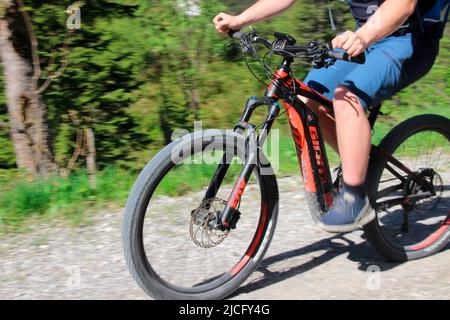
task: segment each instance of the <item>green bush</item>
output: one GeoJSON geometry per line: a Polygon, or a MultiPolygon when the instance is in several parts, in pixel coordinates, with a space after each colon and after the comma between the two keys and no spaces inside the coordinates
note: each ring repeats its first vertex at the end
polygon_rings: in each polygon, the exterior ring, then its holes
{"type": "Polygon", "coordinates": [[[0,230],[7,228],[15,228],[19,226],[28,218],[46,215],[50,217],[57,215],[64,215],[75,221],[80,221],[86,209],[111,202],[123,206],[136,175],[113,167],[109,167],[99,173],[97,177],[97,189],[90,186],[88,175],[83,171],[74,172],[69,178],[54,177],[46,180],[27,182],[21,177],[22,181],[16,183],[19,174],[12,180],[0,177],[3,186],[8,185],[0,194],[0,230]]]}

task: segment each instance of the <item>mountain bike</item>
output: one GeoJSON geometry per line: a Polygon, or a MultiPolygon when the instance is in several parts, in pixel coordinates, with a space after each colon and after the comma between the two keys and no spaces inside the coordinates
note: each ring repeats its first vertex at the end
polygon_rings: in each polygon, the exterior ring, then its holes
{"type": "MultiPolygon", "coordinates": [[[[275,120],[285,113],[288,117],[301,173],[308,210],[314,222],[327,212],[340,185],[341,169],[333,179],[316,113],[303,102],[302,97],[317,101],[333,116],[332,102],[294,77],[290,66],[296,59],[305,61],[317,68],[330,66],[337,60],[344,60],[350,63],[364,63],[364,55],[352,58],[345,53],[332,50],[328,43],[313,42],[299,46],[291,35],[275,33],[273,42],[262,38],[253,30],[245,33],[237,32],[232,35],[238,39],[244,51],[257,57],[264,71],[272,75],[263,98],[250,97],[234,130],[204,130],[182,136],[161,150],[143,169],[131,191],[126,207],[123,228],[123,245],[125,258],[131,274],[144,291],[156,299],[218,299],[226,297],[239,287],[256,269],[262,260],[274,233],[279,207],[278,185],[274,170],[263,149],[275,120]],[[257,125],[249,121],[258,108],[267,108],[265,120],[257,125]],[[270,55],[280,55],[282,62],[274,72],[266,61],[270,55]],[[268,50],[262,61],[256,49],[257,45],[268,50]]],[[[425,257],[440,251],[447,245],[450,234],[450,220],[448,196],[450,171],[450,120],[443,116],[427,114],[413,117],[394,127],[371,152],[366,188],[377,218],[364,227],[366,237],[377,251],[389,260],[404,261],[425,257]]],[[[373,128],[380,112],[380,105],[370,108],[369,120],[373,128]]]]}

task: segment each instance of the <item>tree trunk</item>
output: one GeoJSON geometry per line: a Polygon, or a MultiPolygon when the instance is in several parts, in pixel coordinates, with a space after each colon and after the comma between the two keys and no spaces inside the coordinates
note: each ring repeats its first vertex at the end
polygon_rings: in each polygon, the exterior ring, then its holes
{"type": "Polygon", "coordinates": [[[164,142],[165,145],[171,144],[172,140],[172,133],[173,131],[170,124],[168,120],[167,110],[163,107],[161,108],[160,106],[159,114],[160,126],[163,132],[164,142]]]}
{"type": "Polygon", "coordinates": [[[198,91],[197,88],[192,88],[190,91],[190,101],[189,105],[192,110],[194,118],[194,121],[199,121],[200,119],[200,115],[199,111],[200,107],[200,96],[198,91]]]}
{"type": "Polygon", "coordinates": [[[6,7],[5,15],[0,18],[0,57],[3,67],[7,105],[10,119],[11,135],[14,146],[17,166],[35,175],[46,176],[57,171],[57,167],[51,150],[47,116],[47,107],[38,94],[38,80],[35,76],[35,67],[33,63],[31,37],[25,23],[24,19],[15,2],[2,0],[0,4],[6,7]]]}
{"type": "Polygon", "coordinates": [[[85,133],[86,147],[87,151],[86,158],[87,170],[91,187],[95,189],[96,187],[96,153],[95,138],[93,130],[90,128],[85,128],[85,133]]]}

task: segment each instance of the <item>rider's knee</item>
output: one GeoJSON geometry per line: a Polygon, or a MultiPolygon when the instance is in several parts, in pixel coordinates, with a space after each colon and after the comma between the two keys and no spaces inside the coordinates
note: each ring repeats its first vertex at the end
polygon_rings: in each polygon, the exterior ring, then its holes
{"type": "Polygon", "coordinates": [[[336,120],[340,121],[339,118],[344,118],[358,116],[361,114],[364,114],[364,109],[357,95],[352,92],[350,88],[343,86],[339,86],[334,90],[333,104],[336,120]]]}
{"type": "Polygon", "coordinates": [[[347,104],[351,102],[354,103],[358,103],[359,105],[359,100],[357,96],[353,93],[351,89],[345,86],[337,86],[334,92],[333,99],[333,104],[340,105],[347,104]]]}

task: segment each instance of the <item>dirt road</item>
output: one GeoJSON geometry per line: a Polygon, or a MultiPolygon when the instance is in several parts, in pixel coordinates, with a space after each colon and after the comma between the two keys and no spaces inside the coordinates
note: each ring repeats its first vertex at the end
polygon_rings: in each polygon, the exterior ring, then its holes
{"type": "MultiPolygon", "coordinates": [[[[236,299],[450,299],[450,250],[445,250],[439,254],[429,258],[404,264],[388,263],[379,256],[362,237],[361,231],[343,235],[331,235],[316,228],[307,214],[298,214],[299,208],[305,206],[304,197],[298,185],[299,176],[280,178],[280,209],[279,220],[273,241],[260,268],[231,298],[236,299]]],[[[4,237],[0,238],[0,299],[148,299],[128,273],[122,254],[121,235],[122,211],[116,210],[111,212],[100,212],[91,218],[88,224],[78,227],[40,224],[27,234],[4,237]]]]}

